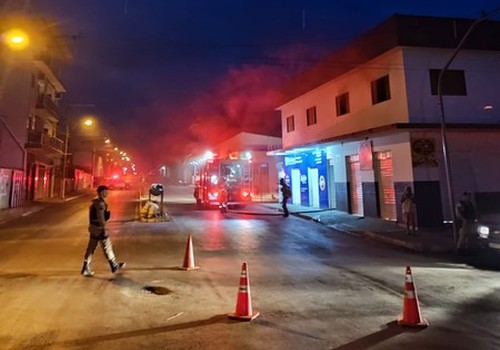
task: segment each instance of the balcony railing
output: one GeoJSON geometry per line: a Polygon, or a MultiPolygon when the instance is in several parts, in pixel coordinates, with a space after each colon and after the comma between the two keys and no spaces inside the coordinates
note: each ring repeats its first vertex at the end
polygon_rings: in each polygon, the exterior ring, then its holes
{"type": "Polygon", "coordinates": [[[44,94],[38,96],[36,107],[38,109],[45,109],[52,113],[55,117],[59,117],[60,113],[60,110],[58,106],[48,95],[44,94]]]}
{"type": "Polygon", "coordinates": [[[40,149],[44,150],[49,153],[53,153],[55,152],[60,154],[64,154],[64,141],[59,139],[55,137],[52,137],[43,132],[29,131],[28,134],[28,138],[26,148],[31,149],[40,149]]]}

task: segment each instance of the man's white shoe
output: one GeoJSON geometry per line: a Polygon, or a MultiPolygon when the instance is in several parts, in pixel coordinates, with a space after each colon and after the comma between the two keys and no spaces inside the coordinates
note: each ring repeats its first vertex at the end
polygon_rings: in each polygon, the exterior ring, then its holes
{"type": "Polygon", "coordinates": [[[93,271],[86,271],[82,272],[82,275],[85,277],[91,277],[95,274],[94,273],[93,271]]]}

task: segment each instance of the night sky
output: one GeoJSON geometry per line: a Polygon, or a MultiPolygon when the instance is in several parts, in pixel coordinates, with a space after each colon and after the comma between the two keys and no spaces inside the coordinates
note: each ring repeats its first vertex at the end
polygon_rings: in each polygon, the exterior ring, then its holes
{"type": "Polygon", "coordinates": [[[0,0],[2,13],[20,9],[29,14],[46,17],[56,22],[64,34],[76,37],[70,41],[74,59],[61,70],[62,80],[68,91],[64,97],[65,103],[97,105],[90,112],[102,119],[109,134],[145,168],[198,152],[241,131],[253,132],[281,136],[280,119],[275,109],[284,101],[287,88],[299,72],[311,67],[327,53],[346,43],[395,13],[453,17],[478,18],[482,10],[487,12],[500,7],[500,1],[459,1],[397,0],[365,1],[305,0],[268,1],[170,0],[0,0]]]}

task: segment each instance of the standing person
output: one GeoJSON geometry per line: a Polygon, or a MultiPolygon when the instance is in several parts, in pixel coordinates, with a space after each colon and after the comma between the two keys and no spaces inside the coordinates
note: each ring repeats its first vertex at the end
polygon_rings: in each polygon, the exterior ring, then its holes
{"type": "Polygon", "coordinates": [[[282,179],[281,177],[280,181],[282,196],[282,205],[283,213],[284,218],[289,216],[289,212],[287,206],[287,202],[289,198],[290,198],[292,193],[290,188],[286,183],[283,177],[282,179]]]}
{"type": "Polygon", "coordinates": [[[476,209],[471,199],[471,192],[464,192],[461,200],[457,203],[456,208],[457,223],[459,224],[459,235],[457,243],[457,254],[462,255],[466,255],[470,253],[473,234],[474,223],[477,218],[476,209]]]}
{"type": "Polygon", "coordinates": [[[121,269],[125,266],[125,262],[117,262],[114,253],[111,241],[109,237],[109,233],[106,229],[106,221],[108,221],[110,217],[110,212],[105,201],[108,191],[108,187],[100,185],[97,189],[97,197],[94,198],[89,208],[89,226],[88,230],[90,235],[88,245],[86,250],[81,274],[86,277],[90,277],[94,274],[91,268],[92,257],[99,242],[101,244],[104,254],[110,265],[112,274],[121,269]]]}
{"type": "Polygon", "coordinates": [[[222,186],[219,192],[219,208],[221,213],[227,213],[228,209],[228,194],[227,190],[225,186],[222,186]]]}
{"type": "Polygon", "coordinates": [[[200,206],[201,204],[200,187],[200,186],[199,182],[197,182],[194,189],[193,195],[196,201],[197,206],[200,206]]]}
{"type": "Polygon", "coordinates": [[[416,230],[416,210],[415,199],[414,195],[410,186],[406,186],[403,194],[401,198],[402,209],[403,217],[405,221],[406,227],[406,232],[408,235],[415,234],[416,230]],[[411,226],[411,231],[409,230],[411,226]]]}

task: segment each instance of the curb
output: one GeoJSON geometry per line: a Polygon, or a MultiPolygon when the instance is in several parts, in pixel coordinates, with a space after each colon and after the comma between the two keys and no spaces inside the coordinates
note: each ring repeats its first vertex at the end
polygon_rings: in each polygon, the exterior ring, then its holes
{"type": "Polygon", "coordinates": [[[26,211],[19,210],[19,212],[17,213],[9,213],[8,216],[4,217],[0,217],[0,225],[3,225],[7,223],[15,220],[22,217],[26,217],[40,211],[45,207],[41,206],[35,206],[26,211]]]}
{"type": "Polygon", "coordinates": [[[427,251],[425,248],[425,244],[424,244],[420,242],[419,243],[409,242],[399,239],[388,237],[369,231],[363,231],[363,235],[369,238],[379,241],[406,248],[414,251],[423,252],[427,251]]]}
{"type": "MultiPolygon", "coordinates": [[[[445,253],[454,252],[454,248],[444,246],[437,244],[427,244],[423,242],[409,242],[405,240],[386,236],[372,231],[352,228],[350,225],[340,223],[326,226],[343,233],[349,234],[356,237],[361,237],[370,239],[411,250],[417,252],[426,253],[424,252],[441,253],[445,253]]],[[[298,213],[289,213],[304,219],[321,223],[321,221],[311,216],[298,213]]]]}

